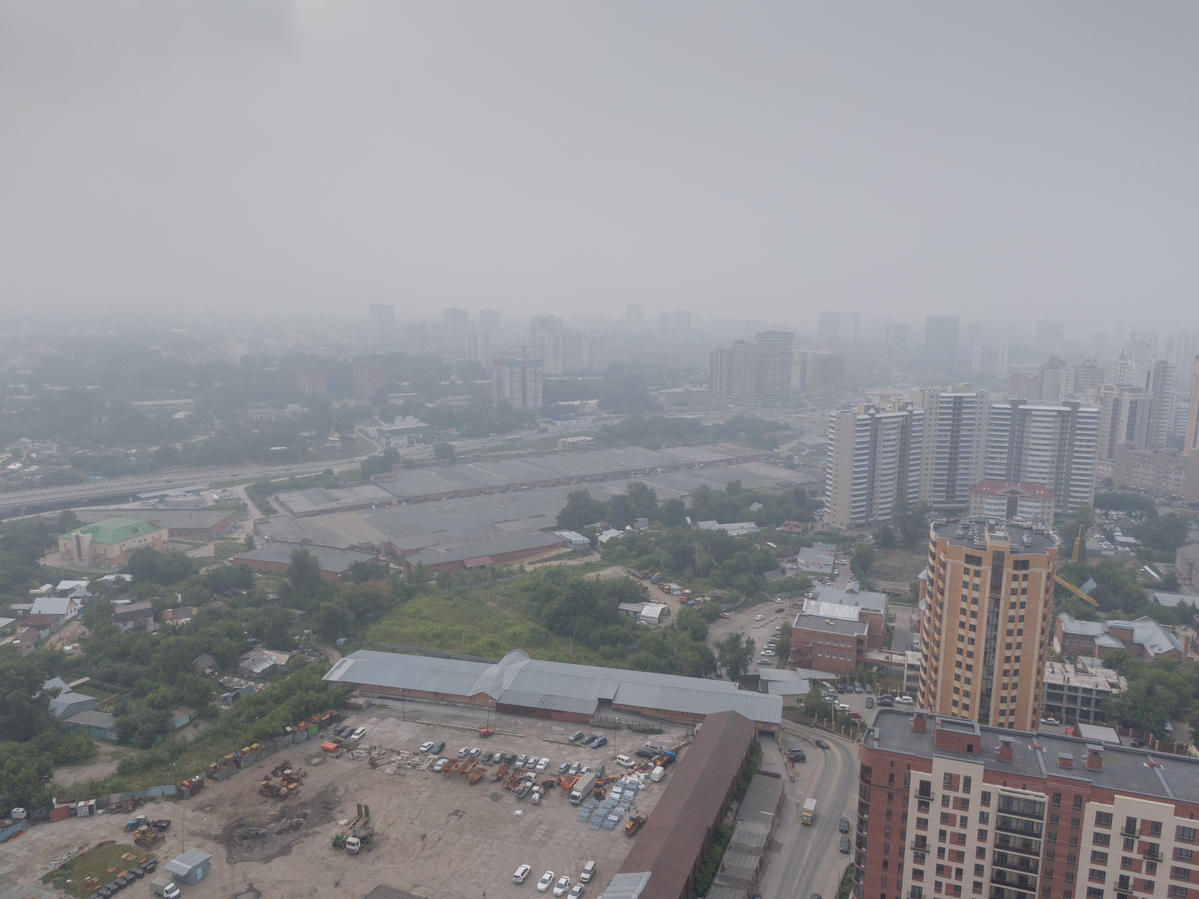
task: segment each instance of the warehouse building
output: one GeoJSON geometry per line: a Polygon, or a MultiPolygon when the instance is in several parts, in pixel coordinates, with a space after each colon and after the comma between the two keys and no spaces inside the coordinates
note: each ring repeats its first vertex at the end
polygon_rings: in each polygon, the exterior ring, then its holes
{"type": "Polygon", "coordinates": [[[495,566],[515,565],[567,547],[567,540],[555,533],[536,533],[496,538],[451,546],[436,546],[408,556],[404,562],[406,574],[411,575],[420,564],[428,574],[444,571],[459,571],[476,568],[495,566]]]}
{"type": "Polygon", "coordinates": [[[114,517],[84,526],[58,537],[59,554],[64,561],[93,565],[117,567],[124,564],[132,552],[145,546],[157,550],[165,550],[168,545],[168,530],[151,522],[120,517],[114,517]]]}
{"type": "Polygon", "coordinates": [[[348,578],[350,567],[356,562],[368,562],[376,559],[377,555],[373,553],[309,544],[297,544],[275,541],[235,556],[230,560],[233,565],[243,564],[256,571],[274,574],[283,574],[290,565],[292,552],[303,549],[315,558],[324,577],[330,580],[343,581],[348,578]]]}
{"type": "Polygon", "coordinates": [[[716,825],[723,820],[732,802],[738,780],[748,759],[755,729],[753,722],[733,711],[710,715],[700,728],[695,740],[676,767],[667,787],[624,861],[600,899],[691,899],[695,875],[711,843],[716,825]]]}
{"type": "Polygon", "coordinates": [[[718,712],[734,711],[757,724],[762,731],[777,732],[781,721],[782,702],[779,697],[740,690],[732,682],[630,670],[536,660],[515,649],[495,663],[450,658],[361,650],[339,659],[325,676],[325,681],[351,684],[364,693],[487,708],[507,713],[585,724],[598,714],[615,715],[622,711],[683,724],[695,724],[718,712]]]}

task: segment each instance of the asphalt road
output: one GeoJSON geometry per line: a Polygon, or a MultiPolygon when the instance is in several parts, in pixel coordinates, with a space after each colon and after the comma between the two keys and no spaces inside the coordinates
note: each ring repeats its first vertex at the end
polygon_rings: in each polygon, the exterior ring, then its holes
{"type": "Polygon", "coordinates": [[[857,782],[859,769],[857,745],[813,729],[787,723],[787,727],[794,732],[784,736],[784,744],[803,746],[808,761],[794,765],[795,783],[784,777],[785,793],[783,808],[764,867],[758,891],[765,897],[796,897],[806,899],[814,892],[826,899],[834,899],[842,876],[854,856],[840,853],[839,820],[848,816],[852,833],[856,819],[857,782]],[[818,800],[814,824],[806,826],[799,821],[803,802],[809,796],[818,800]],[[829,744],[829,750],[821,750],[812,742],[819,736],[829,744]],[[781,844],[775,852],[774,843],[781,844]]]}

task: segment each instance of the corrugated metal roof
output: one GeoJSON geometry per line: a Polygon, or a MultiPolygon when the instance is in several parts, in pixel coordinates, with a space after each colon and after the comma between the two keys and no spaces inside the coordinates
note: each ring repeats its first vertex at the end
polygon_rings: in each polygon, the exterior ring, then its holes
{"type": "Polygon", "coordinates": [[[731,682],[631,670],[596,667],[530,659],[526,653],[515,649],[494,665],[460,660],[362,650],[339,659],[324,678],[329,681],[437,692],[465,696],[486,695],[503,704],[593,713],[601,700],[624,706],[705,715],[733,710],[755,721],[777,725],[781,720],[782,702],[779,697],[739,690],[731,682]]]}

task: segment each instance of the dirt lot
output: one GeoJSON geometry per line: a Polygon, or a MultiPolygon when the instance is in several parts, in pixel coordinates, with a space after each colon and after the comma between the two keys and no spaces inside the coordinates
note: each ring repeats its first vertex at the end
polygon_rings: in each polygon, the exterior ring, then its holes
{"type": "MultiPolygon", "coordinates": [[[[185,801],[155,803],[139,811],[175,820],[157,854],[164,861],[186,848],[200,848],[214,854],[211,877],[185,891],[187,896],[221,899],[246,894],[270,897],[363,896],[380,882],[434,899],[501,895],[530,888],[546,868],[575,879],[585,860],[596,859],[599,873],[587,893],[597,895],[633,844],[621,831],[589,830],[561,791],[555,790],[534,807],[486,778],[472,787],[464,778],[420,769],[429,759],[417,751],[421,742],[445,740],[447,756],[463,745],[550,757],[550,772],[567,759],[620,771],[613,760],[618,753],[632,754],[647,738],[629,731],[602,731],[611,742],[601,750],[580,749],[566,742],[575,725],[420,703],[395,704],[350,716],[346,723],[368,728],[361,747],[385,750],[374,770],[365,759],[325,756],[315,741],[295,746],[289,760],[307,775],[299,797],[279,802],[257,794],[260,779],[283,760],[283,754],[274,755],[185,801]],[[332,848],[330,839],[361,801],[369,804],[378,834],[371,848],[355,858],[332,848]],[[532,864],[535,872],[522,888],[512,883],[511,874],[520,863],[532,864]],[[490,739],[479,739],[477,730],[487,723],[498,732],[490,739]]],[[[65,849],[124,837],[124,815],[103,815],[38,826],[0,848],[0,883],[12,884],[16,896],[42,895],[35,886],[65,849]]],[[[651,812],[670,776],[660,785],[648,784],[633,806],[640,812],[651,812]]],[[[688,740],[685,728],[673,728],[651,739],[675,747],[688,740]]],[[[129,891],[133,895],[149,894],[140,884],[129,891]]]]}

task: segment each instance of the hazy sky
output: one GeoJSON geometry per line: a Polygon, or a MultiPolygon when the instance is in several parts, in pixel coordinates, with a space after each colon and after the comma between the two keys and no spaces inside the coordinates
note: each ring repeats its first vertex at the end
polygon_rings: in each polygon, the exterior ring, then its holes
{"type": "Polygon", "coordinates": [[[528,311],[623,310],[624,303],[807,324],[822,307],[905,318],[958,311],[966,318],[1063,317],[1090,331],[1118,321],[1199,327],[1195,271],[1199,253],[1199,3],[877,3],[626,2],[349,2],[4,0],[0,5],[0,307],[26,315],[99,307],[365,311],[367,302],[395,302],[405,316],[431,315],[446,304],[528,311]]]}

